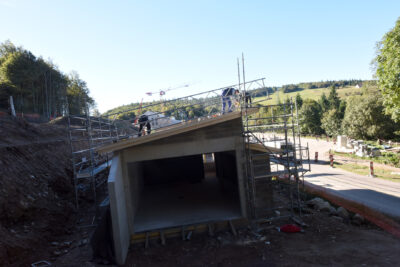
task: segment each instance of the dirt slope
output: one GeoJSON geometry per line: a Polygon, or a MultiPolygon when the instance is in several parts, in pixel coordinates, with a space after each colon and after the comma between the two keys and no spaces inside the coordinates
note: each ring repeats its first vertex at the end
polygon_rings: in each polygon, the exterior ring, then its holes
{"type": "Polygon", "coordinates": [[[0,117],[0,124],[0,259],[0,266],[28,264],[32,263],[33,257],[48,256],[46,248],[50,241],[58,235],[65,234],[66,228],[73,212],[73,192],[71,184],[72,171],[69,159],[70,153],[66,130],[64,126],[44,124],[30,124],[20,119],[12,119],[8,117],[0,117]]]}

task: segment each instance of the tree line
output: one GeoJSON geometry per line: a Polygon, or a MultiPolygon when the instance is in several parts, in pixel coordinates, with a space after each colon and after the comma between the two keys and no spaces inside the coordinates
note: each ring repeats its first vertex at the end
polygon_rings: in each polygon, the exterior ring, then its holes
{"type": "Polygon", "coordinates": [[[355,86],[357,85],[362,86],[364,80],[354,79],[349,80],[328,81],[312,82],[306,82],[295,84],[287,84],[280,87],[268,87],[252,90],[252,97],[259,97],[266,96],[268,92],[268,94],[272,94],[279,91],[283,93],[287,93],[296,92],[308,89],[327,88],[334,86],[338,88],[350,86],[355,86]]]}
{"type": "Polygon", "coordinates": [[[391,139],[396,137],[396,132],[400,129],[399,125],[395,123],[389,115],[385,114],[384,109],[383,97],[372,83],[365,82],[363,86],[361,95],[351,96],[346,100],[339,98],[336,87],[332,85],[329,95],[322,94],[318,101],[307,99],[303,101],[298,94],[296,100],[300,106],[299,115],[299,121],[302,134],[320,135],[325,134],[331,136],[335,136],[345,134],[356,139],[391,139]]]}
{"type": "Polygon", "coordinates": [[[328,88],[334,86],[337,88],[349,86],[354,86],[358,85],[361,86],[363,82],[363,80],[351,79],[353,80],[345,80],[331,81],[309,82],[304,83],[294,84],[283,85],[280,89],[283,93],[287,93],[299,91],[306,89],[328,88]]]}
{"type": "Polygon", "coordinates": [[[37,57],[31,52],[21,47],[16,47],[11,41],[6,41],[0,44],[0,109],[5,110],[9,108],[9,97],[13,96],[14,105],[17,112],[24,113],[36,113],[48,119],[54,117],[65,115],[68,111],[72,114],[84,114],[87,105],[91,110],[95,105],[95,100],[89,96],[89,90],[85,82],[79,76],[77,72],[72,72],[69,74],[62,73],[54,63],[49,60],[45,60],[41,57],[37,57]]]}

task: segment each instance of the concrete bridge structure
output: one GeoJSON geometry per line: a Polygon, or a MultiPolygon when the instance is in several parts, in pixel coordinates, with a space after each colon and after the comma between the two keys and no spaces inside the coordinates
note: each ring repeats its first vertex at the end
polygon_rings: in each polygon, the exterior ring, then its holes
{"type": "Polygon", "coordinates": [[[117,263],[123,264],[126,258],[132,235],[136,233],[179,226],[236,219],[249,217],[247,194],[246,164],[241,112],[237,111],[220,116],[191,121],[176,125],[150,135],[125,140],[102,147],[97,151],[101,153],[114,152],[108,183],[114,243],[117,263]],[[214,164],[215,175],[205,175],[203,154],[213,153],[215,160],[214,164]]]}

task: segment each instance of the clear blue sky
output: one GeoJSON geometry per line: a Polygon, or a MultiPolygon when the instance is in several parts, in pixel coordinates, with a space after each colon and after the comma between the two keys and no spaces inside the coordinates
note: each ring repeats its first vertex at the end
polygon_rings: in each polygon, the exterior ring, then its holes
{"type": "Polygon", "coordinates": [[[382,38],[383,34],[392,28],[400,14],[400,1],[340,1],[266,1],[226,1],[142,1],[58,0],[0,0],[0,41],[8,40],[31,51],[36,55],[51,59],[65,74],[75,69],[87,83],[101,113],[119,105],[140,101],[147,92],[190,83],[190,87],[167,92],[167,97],[174,97],[217,88],[237,82],[236,58],[244,51],[246,64],[246,80],[267,77],[267,85],[278,86],[283,84],[313,81],[347,79],[372,79],[370,63],[374,56],[376,42],[382,38]]]}

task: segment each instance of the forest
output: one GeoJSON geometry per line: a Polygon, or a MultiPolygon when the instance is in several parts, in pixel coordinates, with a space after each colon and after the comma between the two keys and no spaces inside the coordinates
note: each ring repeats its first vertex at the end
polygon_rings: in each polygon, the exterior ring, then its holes
{"type": "Polygon", "coordinates": [[[45,60],[41,57],[36,56],[28,50],[21,47],[17,47],[10,41],[6,41],[0,44],[0,111],[9,112],[9,100],[11,95],[13,98],[14,106],[17,113],[28,114],[36,114],[46,120],[59,116],[65,115],[68,111],[72,114],[84,114],[86,107],[90,109],[94,107],[95,103],[94,99],[89,96],[89,90],[85,81],[80,78],[77,72],[73,72],[66,74],[59,70],[58,66],[49,60],[45,60]]]}

